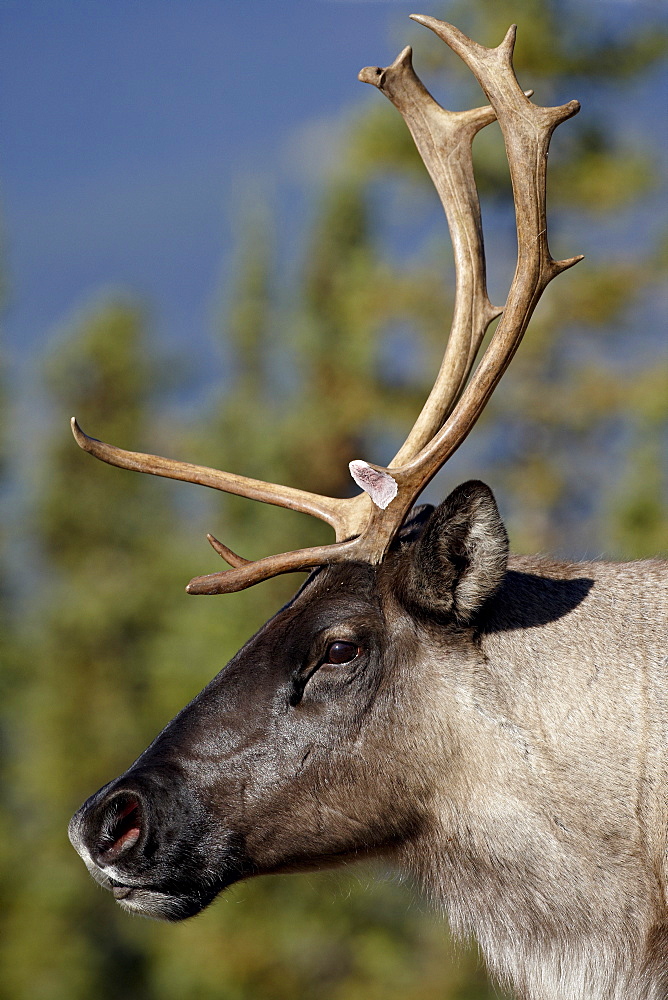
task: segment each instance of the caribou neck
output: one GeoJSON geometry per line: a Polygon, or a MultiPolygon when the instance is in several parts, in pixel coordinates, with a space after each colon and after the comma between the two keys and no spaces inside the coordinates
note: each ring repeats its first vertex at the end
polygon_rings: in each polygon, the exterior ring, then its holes
{"type": "Polygon", "coordinates": [[[663,955],[668,945],[668,933],[658,916],[665,907],[668,810],[662,789],[668,788],[666,653],[660,637],[668,568],[665,562],[613,563],[563,563],[535,557],[511,557],[505,584],[487,608],[467,656],[450,657],[437,645],[424,653],[439,681],[441,715],[431,706],[423,723],[429,728],[435,788],[447,788],[447,794],[434,796],[424,835],[403,845],[400,862],[412,871],[435,904],[444,909],[457,936],[476,936],[491,969],[523,996],[545,1000],[663,1000],[668,994],[668,974],[660,987],[643,987],[642,971],[649,939],[663,955]],[[606,620],[606,630],[591,630],[592,618],[606,620]]]}

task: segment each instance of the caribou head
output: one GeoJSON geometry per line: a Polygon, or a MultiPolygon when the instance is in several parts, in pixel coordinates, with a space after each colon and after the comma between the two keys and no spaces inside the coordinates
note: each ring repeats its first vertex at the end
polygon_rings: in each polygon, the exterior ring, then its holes
{"type": "Polygon", "coordinates": [[[401,531],[397,543],[381,564],[349,563],[316,570],[290,604],[276,615],[169,725],[124,776],[101,789],[74,817],[69,834],[95,879],[108,888],[126,909],[175,920],[196,913],[233,881],[254,874],[315,868],[387,852],[417,837],[429,821],[435,792],[434,773],[455,750],[444,730],[427,761],[419,747],[433,744],[432,706],[423,694],[446,635],[460,663],[468,656],[470,624],[486,598],[498,588],[505,571],[507,540],[491,493],[481,482],[462,485],[434,514],[429,507],[419,508],[401,531]]]}
{"type": "Polygon", "coordinates": [[[109,445],[89,437],[72,421],[80,447],[112,465],[199,484],[309,513],[335,528],[334,543],[248,561],[211,536],[209,541],[232,569],[191,580],[190,594],[234,592],[281,573],[307,569],[311,574],[296,595],[164,730],[128,771],[93,795],[72,818],[69,836],[93,876],[128,910],[174,921],[195,914],[231,883],[260,873],[301,871],[379,855],[411,870],[447,908],[456,929],[477,933],[488,960],[530,998],[584,997],[655,998],[666,996],[665,822],[645,770],[629,766],[640,759],[639,742],[660,731],[660,720],[642,707],[665,680],[659,653],[665,578],[659,563],[624,568],[602,563],[568,565],[533,559],[508,559],[506,534],[490,490],[480,482],[465,482],[437,508],[414,506],[420,493],[470,431],[518,347],[541,294],[551,279],[581,258],[555,261],[548,250],[545,193],[548,147],[553,129],[578,111],[577,101],[555,108],[536,107],[518,85],[512,65],[514,26],[496,49],[484,48],[447,23],[418,15],[472,70],[490,102],[488,107],[453,114],[436,103],[414,72],[409,47],[387,68],[366,67],[359,78],[379,88],[401,112],[443,202],[454,246],[457,282],[452,329],[434,388],[405,442],[387,467],[356,461],[350,469],[362,492],[347,500],[327,497],[109,445]],[[470,154],[478,130],[496,119],[503,132],[515,200],[518,244],[517,265],[504,309],[492,307],[487,295],[480,211],[470,154]],[[501,316],[484,356],[473,366],[489,323],[501,316]],[[653,623],[640,642],[636,625],[643,617],[653,623]],[[634,604],[619,615],[621,595],[631,592],[634,604]]]}

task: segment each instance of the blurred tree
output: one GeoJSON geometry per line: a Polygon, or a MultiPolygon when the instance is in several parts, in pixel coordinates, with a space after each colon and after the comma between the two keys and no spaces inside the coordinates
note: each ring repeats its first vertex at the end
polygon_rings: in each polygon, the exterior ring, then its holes
{"type": "MultiPolygon", "coordinates": [[[[11,846],[13,825],[10,814],[10,805],[13,793],[12,781],[9,764],[12,745],[13,716],[16,705],[15,696],[15,686],[19,671],[16,638],[12,628],[12,619],[9,606],[10,576],[7,547],[9,516],[8,505],[7,432],[8,428],[6,370],[4,353],[0,353],[0,514],[0,612],[0,871],[9,870],[13,859],[11,846]]],[[[5,911],[10,901],[8,888],[4,880],[0,880],[0,911],[5,911]]],[[[0,307],[4,307],[4,286],[0,276],[0,307]]]]}
{"type": "Polygon", "coordinates": [[[7,996],[51,999],[127,997],[129,987],[151,997],[146,956],[114,914],[104,907],[72,864],[65,834],[68,815],[78,798],[116,774],[153,734],[150,682],[145,666],[148,646],[167,620],[170,602],[181,590],[172,555],[163,559],[162,537],[175,520],[162,490],[147,500],[146,486],[136,477],[117,474],[94,463],[84,463],[65,430],[71,407],[101,433],[135,447],[144,442],[150,408],[146,390],[159,391],[156,368],[147,360],[142,315],[134,306],[117,302],[103,305],[81,318],[73,332],[59,344],[46,366],[57,433],[45,444],[34,540],[42,556],[41,576],[32,583],[38,598],[23,626],[33,641],[21,664],[31,683],[23,685],[18,706],[20,714],[13,731],[13,826],[22,836],[11,838],[13,860],[2,919],[1,946],[7,958],[2,986],[7,996]],[[167,597],[155,581],[167,581],[167,597]]]}

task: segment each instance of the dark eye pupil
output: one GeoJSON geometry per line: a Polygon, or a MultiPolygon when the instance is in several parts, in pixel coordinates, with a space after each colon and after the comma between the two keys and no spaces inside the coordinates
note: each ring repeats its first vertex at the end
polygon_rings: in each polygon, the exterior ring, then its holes
{"type": "Polygon", "coordinates": [[[327,652],[327,662],[334,664],[344,664],[350,662],[358,655],[359,649],[354,643],[341,641],[335,641],[329,645],[327,652]]]}

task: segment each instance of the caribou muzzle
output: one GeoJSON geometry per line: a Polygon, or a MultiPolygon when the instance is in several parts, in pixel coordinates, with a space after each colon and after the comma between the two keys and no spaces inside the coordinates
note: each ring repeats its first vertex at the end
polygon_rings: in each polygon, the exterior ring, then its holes
{"type": "Polygon", "coordinates": [[[180,920],[200,912],[224,888],[244,875],[246,866],[242,862],[238,836],[217,834],[215,846],[208,835],[204,810],[184,781],[170,769],[164,773],[146,772],[133,773],[133,769],[104,787],[86,801],[70,821],[68,832],[70,840],[96,882],[110,891],[123,909],[158,919],[180,920]]]}

